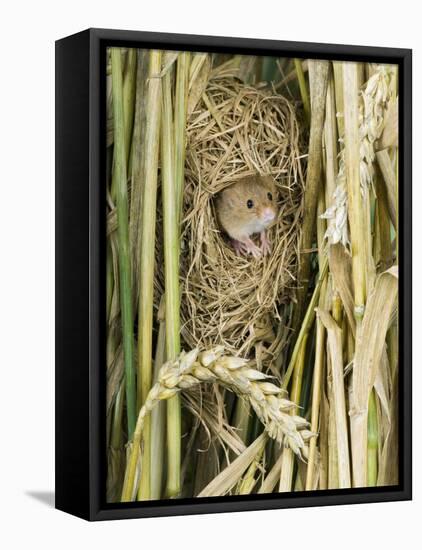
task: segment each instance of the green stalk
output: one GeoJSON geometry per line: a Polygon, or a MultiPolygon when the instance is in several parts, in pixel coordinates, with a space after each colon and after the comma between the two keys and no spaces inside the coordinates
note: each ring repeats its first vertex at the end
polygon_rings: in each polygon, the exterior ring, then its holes
{"type": "Polygon", "coordinates": [[[129,165],[130,153],[132,148],[131,145],[133,133],[136,92],[137,70],[137,52],[135,48],[130,48],[128,51],[126,65],[123,82],[123,103],[125,127],[125,142],[127,145],[126,154],[127,152],[127,161],[129,165]]]}
{"type": "Polygon", "coordinates": [[[118,391],[116,397],[112,419],[110,444],[112,448],[117,450],[121,448],[123,442],[122,425],[122,421],[124,404],[124,400],[123,383],[118,391]]]}
{"type": "MultiPolygon", "coordinates": [[[[126,170],[129,160],[133,127],[135,102],[136,78],[136,49],[131,48],[128,52],[125,73],[122,82],[122,93],[123,115],[124,138],[125,146],[126,170]]],[[[115,171],[113,174],[111,186],[111,194],[114,199],[115,196],[117,182],[116,184],[115,171]]],[[[116,132],[115,134],[115,142],[116,140],[116,132]]]]}
{"type": "MultiPolygon", "coordinates": [[[[168,359],[174,359],[180,351],[180,306],[179,283],[179,236],[180,226],[179,222],[178,191],[176,184],[174,168],[173,143],[172,105],[171,94],[171,73],[167,72],[163,78],[163,106],[161,154],[162,158],[161,167],[162,173],[163,211],[165,283],[166,354],[168,359]]],[[[168,497],[173,497],[178,495],[180,491],[181,435],[180,396],[174,396],[167,404],[168,475],[166,492],[168,497]]]]}
{"type": "MultiPolygon", "coordinates": [[[[166,337],[167,359],[174,357],[180,352],[180,317],[179,276],[180,224],[183,206],[184,173],[186,141],[185,135],[188,89],[189,63],[190,56],[189,52],[182,52],[179,56],[177,62],[176,92],[174,113],[174,163],[172,168],[170,157],[172,153],[171,144],[171,137],[170,112],[166,112],[166,152],[168,159],[162,169],[167,169],[167,181],[163,186],[165,235],[166,309],[166,337]]],[[[167,430],[168,462],[166,495],[170,498],[179,496],[181,488],[181,409],[180,396],[176,395],[167,402],[167,430]]],[[[166,84],[166,96],[164,102],[164,109],[171,109],[170,80],[166,84]]]]}
{"type": "Polygon", "coordinates": [[[310,402],[313,378],[313,374],[315,361],[316,341],[316,329],[314,329],[309,333],[309,338],[307,354],[305,359],[305,363],[302,384],[301,394],[299,404],[301,408],[301,415],[308,417],[310,414],[310,402]]]}
{"type": "MultiPolygon", "coordinates": [[[[323,381],[322,376],[325,357],[325,330],[323,325],[319,319],[317,319],[316,326],[316,345],[312,395],[311,426],[311,431],[318,432],[320,411],[321,396],[323,381]]],[[[310,490],[313,488],[314,478],[314,467],[316,455],[316,438],[311,438],[309,445],[309,456],[307,468],[306,485],[306,490],[310,490]]]]}
{"type": "MultiPolygon", "coordinates": [[[[299,404],[302,386],[303,375],[306,355],[306,351],[309,332],[307,332],[303,338],[294,368],[292,387],[290,394],[290,400],[295,403],[299,404]]],[[[283,455],[279,488],[279,492],[290,492],[292,486],[295,456],[290,448],[284,448],[283,455]]],[[[297,414],[297,408],[295,408],[291,414],[297,414]]]]}
{"type": "Polygon", "coordinates": [[[306,120],[308,124],[310,123],[311,111],[309,96],[305,77],[302,65],[302,60],[295,58],[294,63],[298,81],[306,120]]]}
{"type": "MultiPolygon", "coordinates": [[[[140,276],[139,320],[138,329],[138,411],[144,402],[151,387],[152,379],[152,341],[153,319],[154,272],[156,213],[159,144],[161,117],[161,78],[159,77],[161,69],[161,51],[150,50],[150,55],[145,144],[145,159],[149,159],[145,164],[145,184],[143,190],[142,205],[140,276]]],[[[141,477],[138,495],[138,499],[147,501],[150,497],[151,437],[151,419],[149,414],[145,421],[142,435],[143,441],[143,449],[141,477]]]]}
{"type": "MultiPolygon", "coordinates": [[[[307,333],[304,338],[302,342],[301,351],[296,362],[293,376],[292,389],[290,395],[290,399],[299,406],[302,388],[303,376],[306,359],[306,352],[309,333],[307,333]]],[[[293,413],[297,415],[297,410],[293,413]]]]}
{"type": "MultiPolygon", "coordinates": [[[[151,412],[151,499],[156,500],[160,499],[162,495],[163,475],[164,452],[165,446],[165,424],[166,408],[164,402],[160,402],[151,412]]],[[[159,326],[154,365],[154,384],[158,377],[158,373],[165,360],[165,323],[164,318],[161,314],[161,305],[158,312],[159,326]]]]}
{"type": "Polygon", "coordinates": [[[274,81],[276,76],[278,72],[277,63],[277,58],[272,56],[267,56],[263,58],[261,80],[269,83],[274,81]]]}
{"type": "Polygon", "coordinates": [[[320,269],[319,277],[302,323],[292,354],[282,385],[283,389],[287,389],[294,368],[304,339],[307,338],[313,322],[315,318],[315,309],[317,305],[322,285],[328,272],[328,261],[327,257],[324,257],[324,262],[320,269]]]}
{"type": "Polygon", "coordinates": [[[107,323],[110,319],[111,306],[113,294],[114,284],[114,277],[113,268],[112,253],[109,241],[107,242],[106,263],[106,313],[107,323]]]}
{"type": "Polygon", "coordinates": [[[367,450],[367,486],[372,487],[377,485],[378,471],[378,425],[376,401],[374,388],[372,390],[369,397],[368,414],[368,426],[367,443],[368,441],[367,450]]]}
{"type": "MultiPolygon", "coordinates": [[[[313,375],[311,406],[311,431],[318,433],[320,430],[319,421],[321,414],[321,397],[323,385],[323,371],[325,363],[325,329],[320,319],[317,317],[315,332],[315,353],[313,375]]],[[[323,253],[324,245],[324,236],[326,229],[326,221],[320,217],[321,213],[325,211],[326,204],[323,187],[321,190],[318,198],[317,215],[317,232],[318,254],[318,262],[320,266],[324,266],[324,258],[326,258],[323,253]]],[[[309,445],[309,455],[307,467],[305,486],[305,490],[312,490],[314,483],[315,464],[317,445],[317,438],[311,438],[309,445]]],[[[326,291],[327,285],[325,282],[319,297],[319,307],[324,308],[326,300],[326,291]]],[[[326,189],[328,185],[328,175],[326,169],[327,178],[326,189]]],[[[327,94],[327,106],[328,107],[329,94],[327,94]]],[[[327,108],[327,118],[329,115],[329,109],[327,108]]]]}
{"type": "Polygon", "coordinates": [[[127,160],[125,144],[122,81],[121,56],[120,49],[112,48],[111,53],[114,117],[114,172],[116,180],[116,203],[118,223],[118,243],[120,286],[120,295],[125,372],[128,433],[129,440],[132,436],[136,421],[136,402],[135,379],[133,348],[133,324],[131,294],[130,265],[128,230],[128,208],[126,164],[127,160]]]}
{"type": "Polygon", "coordinates": [[[121,492],[123,479],[122,475],[124,471],[124,445],[122,428],[123,420],[125,389],[123,379],[117,394],[113,410],[110,414],[111,418],[109,453],[109,463],[107,475],[107,502],[114,502],[118,499],[121,492]]]}
{"type": "Polygon", "coordinates": [[[145,160],[144,156],[145,152],[146,116],[146,103],[148,76],[148,68],[149,50],[139,50],[138,53],[136,79],[136,98],[135,107],[136,115],[134,123],[133,134],[131,145],[131,189],[129,235],[130,248],[132,264],[132,297],[134,310],[136,309],[139,299],[139,283],[140,277],[139,273],[140,265],[141,239],[141,222],[142,218],[141,211],[142,192],[145,181],[145,160]]]}
{"type": "Polygon", "coordinates": [[[184,177],[186,145],[186,123],[188,90],[188,83],[190,56],[189,52],[182,52],[179,56],[177,62],[176,94],[175,99],[174,134],[174,179],[177,196],[177,212],[181,217],[183,205],[184,177]]]}

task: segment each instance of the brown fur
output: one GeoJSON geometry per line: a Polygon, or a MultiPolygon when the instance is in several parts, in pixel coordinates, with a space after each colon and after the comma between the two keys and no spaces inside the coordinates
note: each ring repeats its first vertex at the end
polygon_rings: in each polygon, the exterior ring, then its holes
{"type": "Polygon", "coordinates": [[[254,176],[248,176],[221,191],[217,197],[216,204],[216,209],[218,220],[223,230],[232,238],[240,240],[260,231],[253,231],[255,224],[259,225],[262,212],[265,208],[271,208],[275,214],[275,220],[278,211],[277,204],[276,187],[273,178],[269,176],[252,175],[254,176]],[[248,200],[253,200],[253,208],[248,208],[247,203],[248,200]],[[268,197],[268,193],[272,193],[272,202],[268,197]]]}

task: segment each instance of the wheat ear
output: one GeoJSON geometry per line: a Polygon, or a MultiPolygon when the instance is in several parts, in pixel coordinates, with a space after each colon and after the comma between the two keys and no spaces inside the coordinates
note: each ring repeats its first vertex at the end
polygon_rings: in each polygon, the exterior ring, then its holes
{"type": "MultiPolygon", "coordinates": [[[[392,70],[387,66],[381,65],[378,70],[367,82],[360,95],[359,116],[360,160],[360,179],[362,194],[373,184],[375,152],[375,144],[382,136],[385,125],[384,117],[392,97],[391,88],[392,70]]],[[[341,149],[339,155],[339,167],[336,179],[336,187],[332,199],[332,204],[320,217],[329,220],[325,237],[330,245],[340,242],[346,249],[350,248],[347,224],[348,205],[345,164],[345,151],[343,145],[343,138],[339,138],[341,149]]],[[[390,126],[394,125],[394,119],[389,125],[387,132],[391,133],[390,126]]]]}
{"type": "Polygon", "coordinates": [[[139,413],[134,433],[125,474],[121,502],[133,500],[135,492],[135,480],[140,451],[143,424],[146,417],[158,402],[169,398],[181,391],[189,389],[201,383],[214,382],[221,384],[241,397],[248,399],[270,437],[290,448],[300,457],[307,457],[307,442],[314,434],[308,430],[309,423],[300,416],[288,414],[297,405],[285,398],[286,391],[267,380],[269,376],[248,366],[248,359],[224,355],[224,347],[218,346],[210,350],[201,352],[197,348],[187,353],[182,352],[176,360],[165,363],[160,370],[157,382],[151,389],[144,404],[139,413]]]}

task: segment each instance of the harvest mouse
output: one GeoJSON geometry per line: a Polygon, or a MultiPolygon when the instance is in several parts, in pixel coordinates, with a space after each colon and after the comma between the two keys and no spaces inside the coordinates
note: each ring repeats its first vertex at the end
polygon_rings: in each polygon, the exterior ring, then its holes
{"type": "Polygon", "coordinates": [[[270,244],[267,239],[265,231],[274,221],[277,215],[276,194],[275,182],[271,176],[252,175],[243,178],[223,190],[217,195],[216,204],[216,211],[219,222],[222,228],[232,240],[233,247],[238,255],[242,253],[251,254],[256,258],[266,255],[271,249],[270,244]],[[260,233],[261,247],[257,246],[250,237],[255,233],[260,233]]]}

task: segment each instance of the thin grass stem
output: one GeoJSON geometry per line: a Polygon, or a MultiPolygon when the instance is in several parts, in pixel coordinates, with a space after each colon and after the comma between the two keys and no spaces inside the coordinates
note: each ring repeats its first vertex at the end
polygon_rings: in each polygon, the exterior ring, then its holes
{"type": "Polygon", "coordinates": [[[306,120],[309,126],[310,123],[311,111],[310,101],[309,98],[308,89],[302,65],[302,60],[295,58],[294,60],[294,64],[297,76],[301,96],[305,115],[306,120]]]}
{"type": "Polygon", "coordinates": [[[122,79],[121,53],[119,48],[111,48],[111,55],[113,94],[114,116],[114,170],[116,185],[116,203],[118,222],[118,245],[120,288],[120,296],[125,370],[128,435],[130,439],[135,428],[136,418],[136,400],[135,377],[133,347],[133,320],[131,294],[131,271],[129,250],[127,178],[126,166],[127,160],[125,142],[122,79]]]}
{"type": "Polygon", "coordinates": [[[367,439],[368,443],[367,456],[367,480],[368,486],[377,486],[378,470],[378,428],[377,411],[375,393],[374,388],[370,393],[368,409],[368,432],[367,439]]]}
{"type": "MultiPolygon", "coordinates": [[[[179,190],[176,184],[175,162],[173,146],[173,131],[171,85],[171,74],[169,70],[163,77],[163,107],[162,130],[162,180],[163,202],[164,244],[165,286],[166,350],[168,360],[175,359],[180,351],[180,302],[179,279],[179,234],[180,230],[179,215],[179,190]]],[[[180,490],[181,438],[180,397],[176,395],[167,402],[167,422],[168,468],[166,492],[168,497],[178,496],[180,490]]],[[[178,97],[176,91],[176,103],[178,103],[178,97]]],[[[179,146],[180,135],[177,142],[179,146]]]]}
{"type": "Polygon", "coordinates": [[[284,379],[282,385],[283,389],[287,389],[300,350],[304,339],[308,335],[315,317],[315,308],[317,305],[322,285],[328,272],[328,260],[325,256],[323,265],[321,266],[318,281],[315,287],[305,315],[298,335],[284,379]]]}
{"type": "MultiPolygon", "coordinates": [[[[162,89],[160,73],[161,69],[161,51],[151,50],[150,55],[145,146],[145,158],[149,160],[145,164],[145,184],[143,190],[142,202],[140,280],[139,318],[138,333],[138,411],[145,400],[152,385],[152,343],[155,247],[157,183],[161,116],[161,101],[162,89]]],[[[146,500],[150,499],[151,435],[151,417],[147,417],[142,434],[143,440],[143,454],[140,485],[138,495],[139,499],[146,500]]]]}

